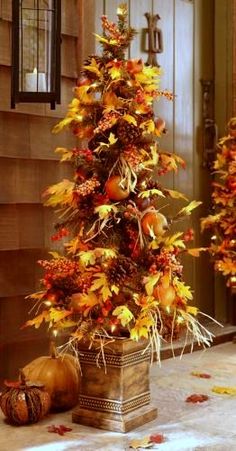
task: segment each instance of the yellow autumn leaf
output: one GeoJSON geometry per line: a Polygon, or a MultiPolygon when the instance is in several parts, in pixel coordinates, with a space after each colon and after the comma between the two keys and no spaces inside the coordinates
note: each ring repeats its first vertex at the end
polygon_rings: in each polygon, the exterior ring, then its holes
{"type": "Polygon", "coordinates": [[[148,158],[148,160],[143,162],[142,165],[145,167],[152,166],[156,166],[158,163],[159,159],[159,155],[157,149],[157,144],[150,146],[151,154],[151,158],[148,158]]]}
{"type": "Polygon", "coordinates": [[[198,206],[202,204],[202,202],[201,201],[197,201],[193,200],[187,206],[182,208],[177,214],[177,217],[182,216],[189,216],[194,209],[198,207],[198,206]]]}
{"type": "Polygon", "coordinates": [[[56,259],[63,258],[63,256],[57,252],[55,251],[49,251],[48,253],[54,258],[52,259],[56,259]]]}
{"type": "Polygon", "coordinates": [[[113,80],[115,79],[119,79],[121,77],[122,73],[122,68],[114,66],[112,67],[108,70],[108,71],[110,75],[113,80]]]}
{"type": "Polygon", "coordinates": [[[29,326],[34,326],[36,330],[37,329],[40,327],[43,321],[48,321],[49,317],[49,313],[48,310],[44,310],[41,314],[37,315],[36,317],[31,320],[29,320],[20,328],[22,329],[29,326]]]}
{"type": "Polygon", "coordinates": [[[59,147],[55,149],[55,153],[57,153],[61,154],[60,162],[61,160],[61,162],[66,161],[72,160],[71,159],[73,155],[73,151],[70,150],[65,148],[59,147]]]}
{"type": "Polygon", "coordinates": [[[56,323],[60,321],[73,313],[72,312],[71,310],[59,310],[55,308],[51,308],[49,311],[49,315],[50,325],[51,327],[52,323],[56,323]]]}
{"type": "Polygon", "coordinates": [[[128,114],[124,114],[122,118],[123,119],[129,123],[134,125],[137,126],[137,122],[135,118],[132,115],[128,114]]]}
{"type": "Polygon", "coordinates": [[[78,257],[79,255],[80,262],[83,266],[94,265],[96,261],[95,254],[94,250],[86,250],[88,251],[83,251],[79,252],[78,257]]]}
{"type": "Polygon", "coordinates": [[[222,386],[215,386],[212,388],[212,392],[219,394],[236,395],[236,387],[222,386]]]}
{"type": "Polygon", "coordinates": [[[183,232],[178,232],[168,237],[163,240],[164,247],[169,250],[173,250],[173,248],[177,248],[184,249],[186,248],[185,244],[183,240],[179,239],[183,234],[183,232]]]}
{"type": "Polygon", "coordinates": [[[79,235],[68,242],[64,244],[64,246],[69,254],[76,254],[78,250],[82,251],[86,251],[88,249],[88,245],[83,243],[80,238],[79,235]]]}
{"type": "Polygon", "coordinates": [[[134,317],[132,312],[124,305],[116,307],[112,313],[115,317],[116,315],[120,321],[122,326],[124,327],[128,325],[132,320],[134,317]]]}
{"type": "Polygon", "coordinates": [[[161,197],[165,197],[165,196],[162,191],[161,191],[157,189],[149,189],[151,190],[146,190],[142,192],[141,191],[138,195],[138,197],[145,198],[149,198],[149,197],[157,195],[157,196],[161,197]]]}
{"type": "Polygon", "coordinates": [[[187,253],[191,255],[191,256],[198,257],[200,256],[200,252],[209,250],[206,248],[201,247],[199,248],[191,248],[187,249],[187,253]]]}
{"type": "Polygon", "coordinates": [[[193,306],[186,306],[186,309],[187,313],[188,313],[194,316],[197,316],[198,312],[199,314],[199,309],[197,307],[193,306]]]}
{"type": "Polygon", "coordinates": [[[150,134],[154,132],[155,128],[155,124],[153,120],[149,119],[151,120],[148,120],[140,124],[140,128],[144,131],[144,133],[150,134]]]}
{"type": "Polygon", "coordinates": [[[95,275],[95,279],[91,287],[91,291],[95,291],[103,287],[103,286],[107,286],[107,281],[105,273],[96,273],[95,275]]]}
{"type": "Polygon", "coordinates": [[[185,298],[192,301],[193,297],[190,287],[184,284],[184,282],[180,281],[176,276],[173,281],[173,284],[178,296],[181,297],[185,298]]]}
{"type": "Polygon", "coordinates": [[[58,205],[65,205],[73,203],[73,193],[75,184],[69,180],[67,179],[63,179],[62,181],[47,188],[45,192],[44,191],[43,196],[48,196],[48,199],[43,203],[47,206],[51,206],[54,207],[58,205]]]}
{"type": "Polygon", "coordinates": [[[149,336],[149,332],[151,327],[155,325],[154,319],[148,316],[142,316],[136,319],[134,327],[130,330],[130,338],[136,341],[140,340],[142,338],[146,338],[146,340],[149,336]]]}
{"type": "Polygon", "coordinates": [[[52,132],[54,134],[56,134],[60,132],[66,127],[74,120],[73,117],[67,117],[65,118],[58,123],[53,127],[52,132]]]}
{"type": "Polygon", "coordinates": [[[100,219],[104,219],[108,217],[109,217],[110,213],[114,213],[114,214],[118,212],[118,208],[114,205],[109,205],[104,204],[104,205],[99,206],[94,209],[95,213],[98,213],[100,219]]]}
{"type": "Polygon", "coordinates": [[[146,436],[141,439],[134,439],[130,441],[129,446],[130,448],[134,449],[145,448],[149,448],[153,446],[153,444],[150,440],[150,436],[146,436]]]}
{"type": "MultiPolygon", "coordinates": [[[[76,95],[81,103],[88,105],[92,104],[94,101],[94,93],[90,92],[88,92],[89,88],[89,86],[83,85],[84,86],[75,87],[74,90],[75,95],[76,95]]],[[[80,123],[81,119],[79,116],[79,121],[80,123]]],[[[75,117],[74,118],[75,120],[75,117]]]]}
{"type": "Polygon", "coordinates": [[[95,248],[94,250],[94,254],[96,258],[98,258],[103,257],[104,259],[117,258],[117,251],[116,253],[115,249],[107,248],[95,248]]]}
{"type": "MultiPolygon", "coordinates": [[[[90,65],[87,65],[83,66],[83,70],[84,69],[93,73],[97,75],[99,78],[102,77],[102,74],[100,70],[100,66],[97,62],[95,58],[92,58],[91,61],[90,65]]],[[[96,35],[94,36],[99,36],[97,35],[96,35]]]]}
{"type": "Polygon", "coordinates": [[[160,277],[160,273],[157,273],[157,274],[149,276],[146,278],[145,279],[145,288],[147,295],[151,296],[153,293],[154,288],[158,281],[160,277]]]}
{"type": "Polygon", "coordinates": [[[185,195],[180,192],[174,190],[166,189],[165,192],[167,194],[171,197],[175,199],[184,199],[184,200],[188,201],[188,199],[185,195]]]}

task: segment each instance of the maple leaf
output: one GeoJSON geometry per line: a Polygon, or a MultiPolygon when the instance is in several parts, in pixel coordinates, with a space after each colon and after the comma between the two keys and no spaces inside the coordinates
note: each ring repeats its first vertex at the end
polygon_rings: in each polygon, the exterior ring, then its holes
{"type": "Polygon", "coordinates": [[[82,242],[79,236],[77,236],[68,242],[64,244],[64,246],[69,254],[76,254],[78,250],[81,251],[87,251],[88,249],[88,245],[82,242]]]}
{"type": "Polygon", "coordinates": [[[95,254],[94,250],[85,250],[87,251],[82,251],[78,253],[80,260],[81,264],[86,267],[87,266],[89,265],[93,266],[95,264],[96,260],[95,254]]]}
{"type": "Polygon", "coordinates": [[[53,127],[52,132],[54,134],[56,134],[60,132],[66,127],[71,124],[71,122],[75,119],[72,117],[67,117],[65,118],[58,123],[53,127]]]}
{"type": "Polygon", "coordinates": [[[222,386],[215,386],[212,388],[212,392],[219,394],[236,395],[236,387],[222,386]]]}
{"type": "Polygon", "coordinates": [[[113,80],[118,79],[121,77],[122,73],[122,68],[114,65],[114,66],[109,69],[108,71],[110,75],[113,80]]]}
{"type": "MultiPolygon", "coordinates": [[[[86,65],[82,68],[93,73],[98,76],[98,78],[102,79],[102,74],[100,70],[100,66],[97,62],[95,58],[92,58],[91,61],[90,65],[86,65]]],[[[99,35],[94,35],[97,36],[99,35]]]]}
{"type": "Polygon", "coordinates": [[[150,159],[148,155],[148,160],[143,162],[142,164],[144,167],[151,166],[156,166],[158,164],[159,156],[157,149],[157,144],[150,146],[151,153],[151,157],[150,159]]]}
{"type": "Polygon", "coordinates": [[[160,444],[166,441],[165,436],[162,434],[154,434],[149,437],[151,438],[149,438],[152,443],[156,444],[160,444]]]}
{"type": "Polygon", "coordinates": [[[183,199],[187,201],[188,201],[188,198],[183,194],[177,191],[168,189],[169,190],[165,189],[165,194],[167,194],[171,197],[175,199],[183,199]]]}
{"type": "Polygon", "coordinates": [[[153,292],[154,288],[157,283],[159,279],[161,274],[159,273],[157,273],[157,274],[149,276],[145,278],[145,288],[146,292],[149,296],[153,294],[153,292]]]}
{"type": "Polygon", "coordinates": [[[192,295],[190,287],[185,285],[184,282],[180,281],[176,276],[173,281],[173,284],[176,290],[178,296],[182,298],[182,297],[187,299],[191,300],[193,299],[193,295],[192,295]]]}
{"type": "Polygon", "coordinates": [[[60,310],[52,307],[51,309],[50,307],[49,314],[50,325],[51,327],[52,323],[56,323],[59,322],[68,316],[72,314],[72,311],[70,310],[60,310]]]}
{"type": "Polygon", "coordinates": [[[134,439],[130,441],[129,446],[131,448],[135,449],[144,448],[148,448],[152,447],[153,443],[150,441],[150,437],[147,436],[141,439],[134,439]]]}
{"type": "Polygon", "coordinates": [[[145,198],[149,198],[149,197],[157,195],[157,196],[161,197],[165,197],[165,196],[162,191],[161,191],[157,189],[149,189],[151,190],[146,190],[142,192],[141,191],[138,195],[138,197],[145,198]]]}
{"type": "Polygon", "coordinates": [[[48,321],[49,319],[49,314],[48,310],[44,310],[41,314],[38,315],[34,318],[32,320],[28,320],[21,328],[22,329],[29,326],[34,326],[36,330],[37,329],[40,327],[43,321],[48,321]]]}
{"type": "Polygon", "coordinates": [[[208,400],[209,400],[209,396],[202,394],[193,394],[189,396],[185,399],[185,402],[195,403],[199,403],[204,402],[208,400]]]}
{"type": "Polygon", "coordinates": [[[201,231],[203,231],[205,229],[210,228],[221,219],[222,214],[220,211],[220,213],[213,215],[209,215],[208,217],[204,218],[201,219],[201,231]]]}
{"type": "Polygon", "coordinates": [[[154,132],[155,129],[155,125],[154,121],[150,119],[151,120],[144,121],[146,122],[141,123],[140,127],[143,131],[144,129],[144,133],[150,134],[154,132]]]}
{"type": "Polygon", "coordinates": [[[191,255],[191,256],[198,257],[200,256],[200,252],[206,251],[209,249],[201,247],[199,248],[191,248],[187,249],[187,253],[191,255]]]}
{"type": "MultiPolygon", "coordinates": [[[[186,309],[187,313],[192,314],[190,315],[196,316],[198,314],[199,310],[197,307],[193,306],[186,306],[186,309]]],[[[189,288],[188,286],[187,288],[189,288]]]]}
{"type": "Polygon", "coordinates": [[[118,208],[114,205],[108,205],[104,204],[104,205],[99,206],[94,209],[95,213],[98,213],[100,219],[107,219],[105,218],[109,217],[110,213],[116,213],[118,212],[118,208]]]}
{"type": "MultiPolygon", "coordinates": [[[[94,93],[90,92],[88,92],[89,88],[90,87],[85,85],[83,86],[75,87],[74,90],[75,95],[77,96],[79,100],[82,104],[89,105],[93,103],[94,101],[94,93]]],[[[81,115],[79,115],[78,120],[79,118],[79,122],[81,122],[81,115]]],[[[74,118],[75,120],[75,116],[73,116],[74,118]]]]}
{"type": "Polygon", "coordinates": [[[202,204],[202,202],[201,201],[197,201],[193,200],[187,206],[182,208],[178,213],[176,217],[185,216],[189,216],[194,209],[198,207],[198,206],[202,204]]]}
{"type": "Polygon", "coordinates": [[[154,319],[150,317],[151,316],[144,314],[142,314],[136,319],[134,327],[130,330],[130,338],[136,341],[140,340],[142,338],[148,338],[150,329],[155,323],[154,319]]]}
{"type": "Polygon", "coordinates": [[[211,375],[207,373],[203,373],[195,371],[192,371],[190,374],[193,376],[200,378],[208,379],[212,377],[211,375]]]}
{"type": "Polygon", "coordinates": [[[130,114],[126,114],[124,115],[123,115],[122,119],[123,119],[129,123],[134,125],[137,126],[137,122],[135,118],[131,115],[130,114]]]}
{"type": "Polygon", "coordinates": [[[182,235],[183,237],[183,232],[178,232],[173,235],[163,240],[164,246],[167,249],[171,251],[172,250],[175,248],[179,248],[184,249],[186,248],[184,241],[179,239],[182,235]]]}
{"type": "Polygon", "coordinates": [[[109,287],[107,278],[105,273],[96,273],[94,277],[95,277],[95,279],[92,284],[90,288],[91,291],[94,291],[99,290],[99,291],[102,296],[103,301],[105,302],[108,298],[112,296],[112,293],[109,287]]]}
{"type": "Polygon", "coordinates": [[[48,196],[48,199],[43,203],[47,206],[51,206],[54,207],[58,205],[71,205],[73,202],[73,193],[75,184],[69,180],[67,179],[63,179],[62,181],[47,188],[43,195],[44,196],[48,196]]]}
{"type": "Polygon", "coordinates": [[[122,305],[115,308],[112,313],[115,317],[116,315],[120,321],[122,326],[125,327],[132,321],[134,317],[132,312],[126,306],[122,305]]]}
{"type": "Polygon", "coordinates": [[[64,257],[57,252],[55,251],[50,251],[48,252],[53,258],[54,259],[56,260],[62,258],[64,257]]]}
{"type": "Polygon", "coordinates": [[[73,155],[73,151],[62,147],[59,147],[55,149],[55,153],[57,153],[61,154],[60,162],[61,160],[61,162],[66,161],[70,161],[73,155]]]}
{"type": "MultiPolygon", "coordinates": [[[[107,111],[107,109],[109,110],[116,109],[120,102],[118,98],[114,92],[108,91],[104,93],[103,98],[103,104],[106,108],[107,111]]],[[[115,118],[114,117],[115,122],[114,123],[116,122],[115,118]]]]}

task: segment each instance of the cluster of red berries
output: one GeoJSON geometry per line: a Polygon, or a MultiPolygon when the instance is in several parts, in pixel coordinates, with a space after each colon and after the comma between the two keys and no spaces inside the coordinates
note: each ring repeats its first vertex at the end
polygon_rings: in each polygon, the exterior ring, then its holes
{"type": "Polygon", "coordinates": [[[69,233],[70,233],[68,229],[64,227],[62,227],[58,232],[51,236],[51,240],[53,241],[57,241],[69,235],[69,233]]]}
{"type": "Polygon", "coordinates": [[[134,101],[138,103],[139,104],[141,104],[145,102],[145,98],[143,90],[139,89],[136,92],[136,97],[135,95],[134,101]]]}
{"type": "Polygon", "coordinates": [[[94,159],[93,154],[91,150],[87,148],[88,149],[83,149],[73,148],[73,155],[77,157],[84,157],[87,162],[90,162],[94,159]]]}

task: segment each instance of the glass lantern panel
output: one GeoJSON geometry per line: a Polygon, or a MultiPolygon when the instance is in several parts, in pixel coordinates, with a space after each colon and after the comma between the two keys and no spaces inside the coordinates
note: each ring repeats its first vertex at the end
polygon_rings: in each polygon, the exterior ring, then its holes
{"type": "Polygon", "coordinates": [[[52,58],[53,44],[52,42],[54,18],[55,13],[53,0],[21,0],[20,17],[20,25],[19,34],[20,50],[19,54],[20,58],[19,63],[19,91],[26,92],[50,92],[53,90],[52,81],[52,58]]]}

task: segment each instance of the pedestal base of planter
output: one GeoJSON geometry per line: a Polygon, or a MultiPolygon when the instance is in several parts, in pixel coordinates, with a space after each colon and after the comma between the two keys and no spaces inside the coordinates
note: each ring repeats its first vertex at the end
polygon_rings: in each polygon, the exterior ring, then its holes
{"type": "Polygon", "coordinates": [[[135,342],[129,339],[111,339],[104,342],[103,351],[103,359],[100,351],[100,341],[94,341],[92,346],[88,347],[87,343],[80,343],[79,348],[80,363],[82,372],[80,384],[79,404],[75,409],[72,415],[73,422],[113,431],[126,432],[138,427],[156,418],[157,414],[157,409],[150,405],[149,371],[150,361],[150,352],[145,341],[135,342]],[[104,369],[104,360],[106,366],[104,369]]]}
{"type": "Polygon", "coordinates": [[[143,425],[144,424],[153,420],[157,417],[157,409],[150,405],[142,407],[135,411],[131,412],[127,414],[119,415],[110,414],[106,412],[93,411],[85,409],[78,407],[72,414],[72,421],[84,425],[112,431],[117,432],[121,432],[125,433],[143,425]]]}

